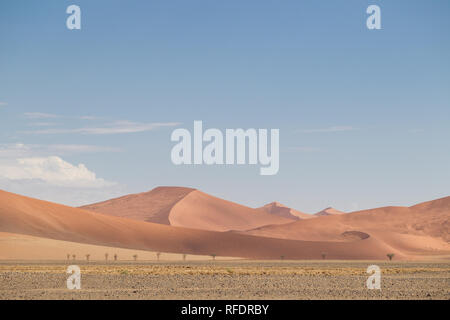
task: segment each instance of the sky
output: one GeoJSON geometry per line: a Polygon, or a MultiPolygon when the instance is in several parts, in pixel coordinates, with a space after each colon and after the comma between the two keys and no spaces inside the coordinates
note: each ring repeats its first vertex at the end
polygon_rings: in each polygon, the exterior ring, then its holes
{"type": "Polygon", "coordinates": [[[80,0],[46,1],[5,0],[0,2],[0,189],[70,205],[82,205],[130,193],[143,192],[161,185],[194,187],[213,195],[254,207],[277,201],[301,211],[313,213],[331,206],[346,212],[388,205],[409,205],[450,195],[450,1],[315,0],[291,1],[246,0],[90,1],[80,0]],[[273,176],[259,176],[259,165],[174,166],[170,157],[172,146],[169,135],[178,127],[192,131],[194,120],[202,120],[205,128],[280,129],[280,170],[273,176]],[[373,3],[381,7],[381,30],[367,30],[367,7],[373,3]],[[74,4],[81,8],[81,30],[68,30],[66,7],[74,4]]]}

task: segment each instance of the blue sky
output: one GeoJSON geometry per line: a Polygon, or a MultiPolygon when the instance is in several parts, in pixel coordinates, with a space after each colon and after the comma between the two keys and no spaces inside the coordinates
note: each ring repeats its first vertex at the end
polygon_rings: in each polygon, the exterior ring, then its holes
{"type": "Polygon", "coordinates": [[[82,204],[128,193],[145,191],[159,185],[191,186],[220,197],[252,206],[278,201],[302,211],[316,212],[330,205],[345,211],[388,205],[407,205],[449,195],[450,185],[450,18],[450,3],[446,1],[275,1],[41,1],[7,0],[0,3],[0,188],[45,199],[72,204],[82,204]],[[172,130],[182,127],[192,130],[193,120],[203,120],[205,128],[280,128],[280,172],[274,176],[259,176],[259,166],[174,166],[170,160],[172,130]],[[365,10],[371,3],[381,6],[382,30],[367,30],[365,10]],[[72,4],[80,5],[82,14],[82,30],[66,29],[66,7],[72,4]]]}

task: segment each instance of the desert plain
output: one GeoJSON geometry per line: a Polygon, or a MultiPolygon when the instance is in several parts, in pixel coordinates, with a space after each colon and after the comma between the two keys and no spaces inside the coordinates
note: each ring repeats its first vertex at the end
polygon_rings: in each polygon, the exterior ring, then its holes
{"type": "Polygon", "coordinates": [[[304,299],[433,299],[450,300],[450,262],[404,262],[356,261],[262,261],[240,260],[202,261],[198,260],[189,262],[183,261],[137,262],[131,261],[106,264],[102,262],[79,263],[81,270],[81,290],[67,290],[66,285],[66,272],[67,264],[63,262],[36,261],[32,263],[16,261],[0,263],[0,299],[150,299],[154,300],[175,299],[285,299],[293,300],[304,299]],[[381,290],[369,290],[366,286],[367,275],[366,267],[375,263],[381,268],[381,290]]]}

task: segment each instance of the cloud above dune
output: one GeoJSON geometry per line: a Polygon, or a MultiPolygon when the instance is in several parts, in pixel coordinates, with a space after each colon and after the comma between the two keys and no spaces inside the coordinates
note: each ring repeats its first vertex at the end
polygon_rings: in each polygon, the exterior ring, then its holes
{"type": "MultiPolygon", "coordinates": [[[[18,154],[19,151],[25,155],[33,154],[35,148],[28,145],[22,145],[13,150],[10,149],[8,154],[4,153],[0,150],[0,189],[40,199],[68,205],[77,206],[102,201],[119,196],[127,192],[126,186],[115,182],[109,181],[99,177],[83,163],[75,164],[69,162],[57,156],[37,156],[17,158],[11,157],[18,154]]],[[[67,145],[62,148],[76,149],[77,153],[91,148],[91,146],[83,146],[67,145]]]]}
{"type": "Polygon", "coordinates": [[[99,188],[112,186],[116,184],[97,177],[95,173],[91,171],[83,164],[74,165],[56,156],[44,157],[22,158],[16,160],[9,163],[0,164],[0,178],[13,181],[40,181],[53,186],[88,188],[99,188]]]}

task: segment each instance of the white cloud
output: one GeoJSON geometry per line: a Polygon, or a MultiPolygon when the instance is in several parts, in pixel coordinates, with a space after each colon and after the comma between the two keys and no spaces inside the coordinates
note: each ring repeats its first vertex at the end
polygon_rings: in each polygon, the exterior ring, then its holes
{"type": "Polygon", "coordinates": [[[357,129],[351,126],[334,126],[326,128],[312,129],[302,130],[299,132],[306,133],[318,133],[337,132],[350,131],[357,130],[357,129]]]}
{"type": "Polygon", "coordinates": [[[113,186],[115,183],[99,178],[83,164],[74,165],[56,156],[42,157],[24,158],[16,159],[13,163],[0,164],[0,178],[13,181],[41,181],[48,185],[53,186],[85,188],[100,188],[113,186]]]}
{"type": "Polygon", "coordinates": [[[159,128],[166,127],[170,127],[177,126],[181,123],[176,122],[156,123],[140,123],[128,121],[119,121],[102,126],[92,127],[87,127],[71,129],[49,129],[30,131],[25,133],[40,134],[76,134],[97,135],[118,134],[143,132],[155,130],[159,128]]]}

